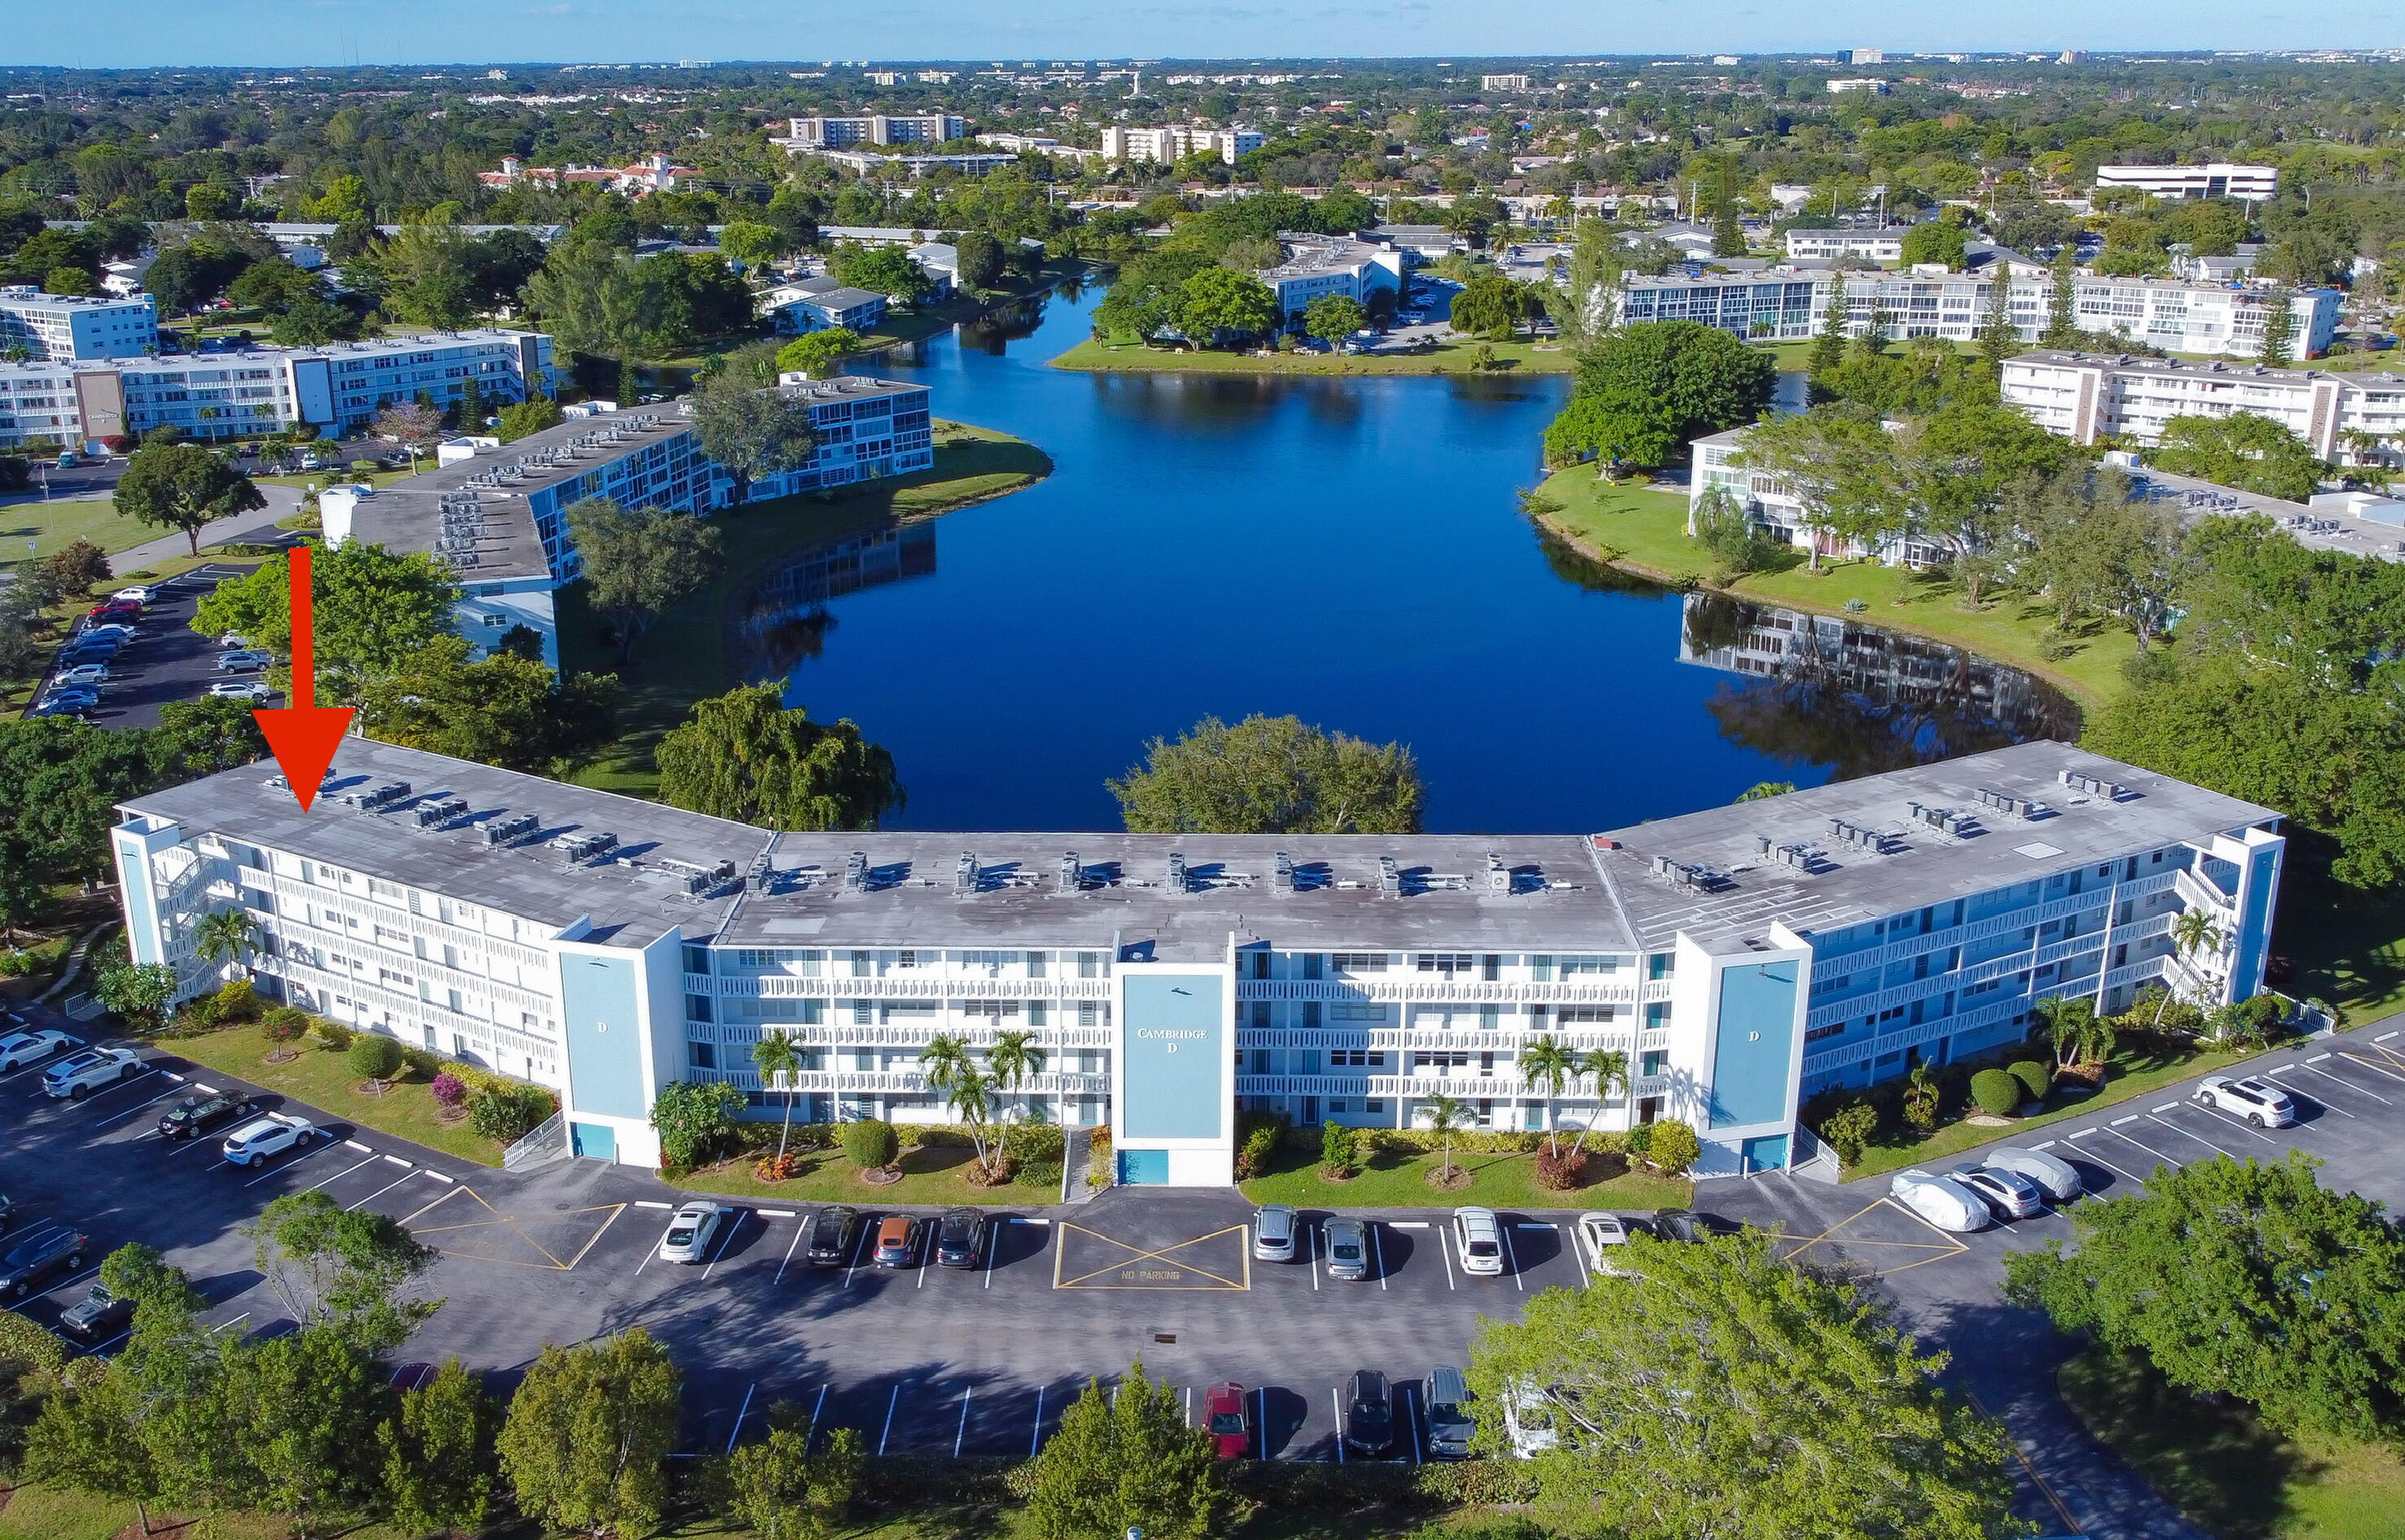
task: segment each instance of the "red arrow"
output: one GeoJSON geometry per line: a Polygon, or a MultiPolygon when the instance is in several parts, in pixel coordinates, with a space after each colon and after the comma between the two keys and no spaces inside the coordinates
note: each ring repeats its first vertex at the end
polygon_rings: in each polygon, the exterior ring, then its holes
{"type": "Polygon", "coordinates": [[[255,718],[302,810],[309,809],[355,711],[350,707],[320,707],[315,703],[314,625],[310,546],[299,545],[289,553],[289,581],[291,690],[288,707],[255,709],[255,718]]]}

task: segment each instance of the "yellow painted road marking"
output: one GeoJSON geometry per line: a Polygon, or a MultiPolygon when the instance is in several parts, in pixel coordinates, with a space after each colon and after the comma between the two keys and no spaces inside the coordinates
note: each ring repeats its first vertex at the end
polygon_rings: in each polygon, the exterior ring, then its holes
{"type": "MultiPolygon", "coordinates": [[[[519,1216],[503,1213],[471,1187],[454,1187],[444,1197],[463,1192],[484,1209],[486,1217],[448,1225],[421,1227],[412,1232],[420,1237],[457,1236],[472,1242],[471,1231],[506,1235],[542,1256],[541,1262],[514,1259],[472,1250],[454,1250],[439,1241],[429,1242],[447,1255],[512,1266],[563,1271],[572,1269],[598,1240],[627,1205],[623,1203],[597,1205],[570,1211],[553,1217],[572,1221],[582,1215],[600,1214],[605,1216],[571,1256],[564,1260],[523,1227],[519,1216]]],[[[417,1211],[422,1214],[444,1199],[439,1199],[417,1211]]]]}
{"type": "Polygon", "coordinates": [[[1085,1273],[1063,1279],[1063,1259],[1067,1246],[1065,1233],[1056,1256],[1055,1287],[1126,1288],[1141,1289],[1156,1285],[1133,1284],[1096,1284],[1086,1281],[1124,1267],[1134,1262],[1149,1260],[1184,1272],[1191,1272],[1215,1281],[1211,1285],[1157,1285],[1161,1288],[1221,1288],[1240,1291],[1249,1289],[1248,1263],[1244,1268],[1245,1281],[1231,1279],[1192,1263],[1173,1258],[1170,1253],[1233,1234],[1243,1235],[1247,1226],[1240,1224],[1155,1250],[1140,1247],[1111,1236],[1064,1221],[1057,1227],[1064,1231],[1076,1230],[1130,1253],[1085,1273]]]}

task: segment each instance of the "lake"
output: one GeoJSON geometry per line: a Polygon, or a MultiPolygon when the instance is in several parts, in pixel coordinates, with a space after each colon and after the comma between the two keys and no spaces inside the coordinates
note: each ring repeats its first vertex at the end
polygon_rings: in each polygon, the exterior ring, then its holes
{"type": "Polygon", "coordinates": [[[1056,462],[1048,481],[1004,499],[830,546],[769,577],[766,589],[785,619],[752,663],[754,677],[788,676],[788,699],[823,720],[848,716],[893,753],[910,800],[890,827],[1029,830],[1118,828],[1106,781],[1205,715],[1283,714],[1414,751],[1428,785],[1425,826],[1443,832],[1589,832],[1728,801],[1761,780],[1821,781],[2076,727],[2076,712],[2047,686],[1954,651],[1861,626],[1682,596],[1582,560],[1523,517],[1515,495],[1540,480],[1540,435],[1568,390],[1564,377],[1331,378],[1068,372],[1045,364],[1088,335],[1091,291],[1049,296],[862,369],[932,384],[935,414],[1024,436],[1056,462]]]}

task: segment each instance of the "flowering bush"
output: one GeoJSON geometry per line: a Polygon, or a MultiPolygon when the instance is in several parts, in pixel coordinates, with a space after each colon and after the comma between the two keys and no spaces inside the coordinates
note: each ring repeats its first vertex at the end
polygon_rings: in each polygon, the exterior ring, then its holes
{"type": "Polygon", "coordinates": [[[429,1090],[433,1098],[443,1109],[456,1111],[466,1103],[469,1086],[457,1076],[446,1071],[436,1074],[430,1082],[429,1090]]]}

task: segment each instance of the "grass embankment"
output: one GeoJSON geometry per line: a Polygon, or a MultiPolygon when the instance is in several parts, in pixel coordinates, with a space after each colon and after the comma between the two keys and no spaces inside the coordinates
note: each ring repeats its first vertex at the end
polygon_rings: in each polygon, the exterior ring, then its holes
{"type": "Polygon", "coordinates": [[[1221,350],[1188,351],[1089,340],[1051,360],[1051,368],[1093,371],[1242,373],[1346,376],[1418,375],[1481,372],[1477,360],[1480,347],[1492,348],[1495,376],[1570,372],[1576,358],[1565,348],[1519,343],[1445,342],[1429,352],[1360,356],[1300,353],[1263,356],[1221,350]]]}
{"type": "Polygon", "coordinates": [[[2391,1451],[2362,1445],[2300,1446],[2265,1430],[2241,1403],[2210,1401],[2170,1385],[2140,1356],[2093,1348],[2063,1365],[2057,1380],[2064,1398],[2099,1440],[2122,1458],[2201,1529],[2221,1540],[2405,1540],[2405,1464],[2391,1451]]]}
{"type": "Polygon", "coordinates": [[[684,721],[694,701],[724,693],[739,681],[729,644],[729,620],[766,574],[808,550],[875,529],[888,521],[924,518],[1020,490],[1049,475],[1052,462],[1038,448],[1010,435],[937,419],[934,466],[928,470],[839,491],[826,497],[805,496],[763,502],[718,518],[729,561],[720,576],[643,634],[631,665],[624,664],[581,582],[560,592],[556,601],[563,669],[569,672],[615,673],[623,685],[619,740],[572,777],[580,783],[642,797],[655,794],[658,777],[652,754],[661,735],[684,721]]]}
{"type": "Polygon", "coordinates": [[[38,499],[0,506],[0,568],[49,556],[81,539],[112,554],[174,532],[155,525],[146,525],[118,511],[112,497],[38,499]],[[26,541],[34,542],[29,553],[26,541]]]}
{"type": "Polygon", "coordinates": [[[759,1156],[753,1154],[690,1172],[672,1184],[696,1192],[751,1199],[847,1204],[868,1207],[974,1205],[1020,1208],[1056,1204],[1060,1199],[1060,1165],[1051,1163],[1045,1180],[980,1187],[963,1178],[975,1156],[970,1144],[915,1144],[903,1152],[897,1163],[903,1174],[898,1182],[869,1184],[842,1150],[795,1150],[803,1168],[797,1175],[777,1183],[761,1182],[753,1172],[759,1156]]]}
{"type": "Polygon", "coordinates": [[[361,1076],[348,1068],[344,1056],[307,1040],[296,1046],[297,1057],[284,1065],[265,1062],[268,1046],[256,1026],[245,1025],[193,1037],[162,1040],[160,1049],[316,1107],[332,1116],[481,1165],[499,1166],[500,1153],[491,1141],[476,1135],[465,1122],[443,1123],[429,1088],[430,1077],[407,1069],[381,1096],[360,1094],[361,1076]]]}
{"type": "MultiPolygon", "coordinates": [[[[1448,1190],[1431,1185],[1427,1178],[1441,1161],[1441,1155],[1391,1149],[1375,1152],[1352,1179],[1333,1183],[1321,1175],[1315,1152],[1283,1150],[1276,1165],[1267,1175],[1239,1184],[1252,1201],[1283,1203],[1304,1209],[1447,1208],[1468,1204],[1509,1211],[1579,1209],[1648,1210],[1687,1206],[1693,1194],[1690,1182],[1631,1171],[1568,1191],[1547,1190],[1535,1183],[1533,1153],[1455,1151],[1454,1164],[1471,1173],[1469,1186],[1448,1190]]],[[[1590,1168],[1623,1165],[1621,1159],[1589,1154],[1590,1168]]]]}
{"type": "Polygon", "coordinates": [[[1801,552],[1786,556],[1778,569],[1706,583],[1703,575],[1714,565],[1709,553],[1686,533],[1687,500],[1683,492],[1616,484],[1598,478],[1592,468],[1570,468],[1547,478],[1539,496],[1560,508],[1538,513],[1541,523],[1591,556],[1676,586],[1700,585],[1759,602],[1847,618],[1956,645],[2046,679],[2091,709],[2123,689],[2122,665],[2134,653],[2134,637],[2117,630],[2065,637],[2055,635],[2051,611],[2018,594],[1991,599],[1976,611],[1963,608],[1959,591],[1942,578],[1861,560],[1824,562],[1818,571],[1808,570],[1801,552]],[[1865,609],[1849,612],[1847,604],[1858,599],[1865,609]]]}

